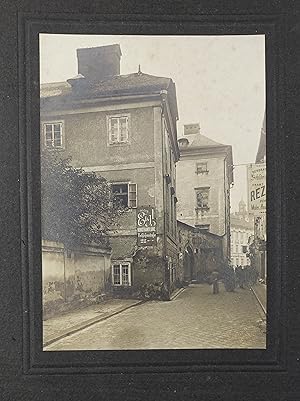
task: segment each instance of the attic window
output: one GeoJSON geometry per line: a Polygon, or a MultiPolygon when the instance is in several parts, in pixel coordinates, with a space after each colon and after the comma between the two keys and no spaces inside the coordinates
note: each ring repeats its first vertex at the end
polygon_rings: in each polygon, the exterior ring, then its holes
{"type": "Polygon", "coordinates": [[[208,173],[207,162],[200,162],[196,164],[196,174],[206,174],[208,173]]]}

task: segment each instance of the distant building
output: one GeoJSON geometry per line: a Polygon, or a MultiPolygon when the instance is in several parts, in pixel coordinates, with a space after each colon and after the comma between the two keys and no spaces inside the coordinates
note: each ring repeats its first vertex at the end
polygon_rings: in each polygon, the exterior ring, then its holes
{"type": "MultiPolygon", "coordinates": [[[[267,252],[266,248],[267,234],[267,219],[266,214],[258,216],[255,216],[254,221],[254,248],[253,246],[254,254],[254,262],[259,273],[261,279],[266,280],[267,274],[267,252]]],[[[267,133],[266,128],[266,112],[264,115],[260,138],[259,144],[256,157],[256,163],[266,163],[266,137],[267,133]]]]}
{"type": "Polygon", "coordinates": [[[176,189],[175,164],[179,158],[176,127],[178,116],[176,92],[175,85],[171,78],[159,77],[146,74],[140,71],[127,75],[120,75],[121,50],[119,45],[77,49],[78,67],[78,75],[64,83],[46,85],[42,86],[41,101],[41,147],[59,151],[63,157],[71,156],[74,167],[81,167],[88,172],[93,171],[107,179],[113,192],[129,210],[122,217],[116,230],[110,233],[110,241],[112,249],[112,261],[109,271],[109,280],[113,292],[126,295],[136,294],[145,283],[163,282],[168,290],[172,291],[175,281],[181,279],[182,275],[178,269],[178,254],[176,208],[176,189]]]}
{"type": "Polygon", "coordinates": [[[250,264],[249,253],[249,244],[253,241],[254,235],[254,222],[253,215],[249,215],[246,208],[246,204],[242,199],[239,203],[239,211],[235,213],[231,214],[230,218],[231,226],[231,262],[233,266],[241,266],[250,264]]]}
{"type": "Polygon", "coordinates": [[[266,161],[266,114],[264,114],[263,122],[261,130],[260,140],[257,152],[256,159],[256,163],[265,163],[266,161]]]}
{"type": "Polygon", "coordinates": [[[233,168],[232,147],[214,141],[200,133],[200,128],[199,124],[189,124],[184,126],[184,136],[178,139],[180,154],[180,161],[177,165],[177,197],[178,199],[177,210],[178,219],[184,223],[223,237],[223,253],[225,257],[230,257],[230,188],[233,183],[233,168]]]}

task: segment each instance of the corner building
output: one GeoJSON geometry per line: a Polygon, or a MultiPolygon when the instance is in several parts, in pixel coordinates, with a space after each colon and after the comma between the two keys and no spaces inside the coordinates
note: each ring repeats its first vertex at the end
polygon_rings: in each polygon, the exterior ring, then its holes
{"type": "Polygon", "coordinates": [[[78,67],[78,75],[64,83],[60,83],[42,86],[41,95],[41,146],[58,150],[63,157],[72,156],[72,166],[83,168],[87,172],[93,171],[107,179],[113,192],[128,209],[121,218],[116,228],[110,232],[110,241],[112,249],[111,264],[109,271],[111,291],[119,296],[130,296],[138,293],[144,284],[163,283],[166,289],[171,292],[180,276],[178,269],[178,254],[176,216],[176,179],[175,164],[179,158],[176,127],[178,118],[176,91],[173,79],[145,74],[140,71],[127,75],[120,75],[120,66],[121,52],[120,46],[116,45],[82,49],[77,49],[78,67]],[[144,233],[138,233],[137,226],[138,212],[147,216],[146,222],[151,220],[152,228],[144,227],[144,233]]]}
{"type": "Polygon", "coordinates": [[[230,258],[230,189],[233,184],[233,169],[232,146],[221,144],[201,134],[199,124],[189,124],[184,126],[184,136],[178,139],[180,154],[180,162],[178,163],[177,174],[178,204],[177,210],[178,218],[181,222],[222,237],[222,250],[224,258],[230,258]]]}

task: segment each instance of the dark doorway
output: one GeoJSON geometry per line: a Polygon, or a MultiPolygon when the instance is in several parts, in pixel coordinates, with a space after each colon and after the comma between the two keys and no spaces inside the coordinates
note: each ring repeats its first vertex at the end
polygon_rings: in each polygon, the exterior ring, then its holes
{"type": "Polygon", "coordinates": [[[191,247],[189,245],[184,252],[183,264],[184,266],[184,281],[190,282],[191,281],[196,278],[193,276],[195,275],[194,258],[193,252],[191,247]]]}

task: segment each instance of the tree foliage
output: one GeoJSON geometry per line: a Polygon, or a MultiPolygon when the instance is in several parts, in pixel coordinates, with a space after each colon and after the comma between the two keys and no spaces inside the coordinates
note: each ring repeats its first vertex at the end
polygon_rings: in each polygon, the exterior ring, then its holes
{"type": "Polygon", "coordinates": [[[61,242],[68,246],[74,246],[84,244],[95,244],[108,245],[108,232],[116,223],[118,218],[125,210],[117,200],[113,196],[106,179],[93,173],[86,173],[82,168],[75,168],[71,166],[71,159],[61,159],[56,152],[47,150],[42,153],[41,162],[42,228],[43,239],[61,242]]]}

